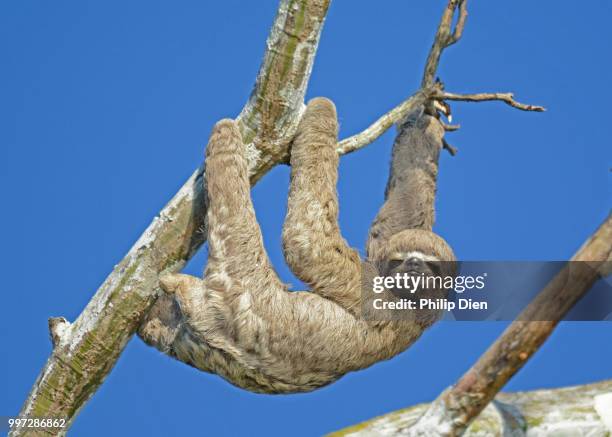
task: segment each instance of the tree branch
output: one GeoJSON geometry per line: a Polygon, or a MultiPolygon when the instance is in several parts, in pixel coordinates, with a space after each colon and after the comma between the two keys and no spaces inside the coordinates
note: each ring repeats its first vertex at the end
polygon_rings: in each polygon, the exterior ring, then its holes
{"type": "Polygon", "coordinates": [[[392,126],[397,123],[409,113],[419,106],[423,104],[433,96],[433,88],[421,90],[382,116],[367,128],[361,132],[339,142],[337,149],[339,154],[346,154],[357,150],[371,143],[387,131],[392,126]]]}
{"type": "Polygon", "coordinates": [[[421,88],[427,88],[433,85],[438,67],[441,55],[445,48],[457,42],[462,36],[468,14],[467,9],[467,0],[449,0],[440,22],[431,48],[427,59],[421,84],[421,88]],[[452,21],[458,6],[459,8],[459,16],[454,31],[452,31],[452,21]]]}
{"type": "Polygon", "coordinates": [[[538,295],[464,376],[450,389],[446,391],[434,402],[406,435],[416,436],[420,435],[461,436],[473,420],[487,405],[512,376],[516,374],[541,346],[570,309],[579,301],[599,278],[609,271],[612,254],[612,214],[604,222],[564,267],[538,295]]]}
{"type": "MultiPolygon", "coordinates": [[[[612,380],[591,384],[557,389],[510,393],[500,393],[493,402],[488,405],[467,430],[465,435],[470,437],[487,436],[539,436],[550,435],[552,429],[560,435],[582,435],[605,436],[612,432],[612,414],[610,408],[612,401],[612,380]]],[[[430,408],[432,404],[421,404],[416,406],[390,413],[330,434],[327,437],[365,437],[406,436],[414,423],[430,408]]],[[[421,434],[425,437],[442,435],[437,432],[432,434],[421,434]]]]}
{"type": "Polygon", "coordinates": [[[461,94],[451,93],[443,91],[440,91],[431,97],[437,100],[465,101],[470,102],[497,101],[502,101],[515,108],[525,111],[545,112],[545,108],[541,106],[525,104],[515,101],[513,93],[488,93],[466,94],[461,94]]]}
{"type": "Polygon", "coordinates": [[[462,36],[465,26],[468,14],[467,7],[467,0],[459,0],[459,14],[457,22],[454,29],[453,33],[449,39],[447,47],[457,42],[462,36]]]}
{"type": "MultiPolygon", "coordinates": [[[[69,426],[82,407],[97,389],[111,370],[128,341],[136,331],[158,294],[157,276],[162,271],[179,271],[203,242],[205,233],[197,232],[205,227],[206,205],[202,181],[203,171],[200,167],[153,221],[121,262],[117,265],[73,324],[61,323],[62,330],[55,329],[56,321],[51,328],[51,334],[57,341],[52,353],[35,383],[21,410],[20,416],[66,418],[69,426]]],[[[249,162],[253,182],[259,178],[285,155],[303,109],[303,101],[324,20],[329,6],[329,0],[282,0],[267,43],[267,47],[254,89],[248,102],[238,118],[245,142],[249,144],[249,162]]],[[[17,428],[12,432],[13,436],[23,435],[27,428],[17,428]]],[[[57,435],[57,430],[40,431],[45,435],[57,435]]]]}

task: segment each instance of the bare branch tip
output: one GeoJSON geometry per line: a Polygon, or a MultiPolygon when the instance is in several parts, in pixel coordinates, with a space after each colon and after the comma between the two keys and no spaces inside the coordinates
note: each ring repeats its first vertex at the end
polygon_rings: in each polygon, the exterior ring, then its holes
{"type": "Polygon", "coordinates": [[[440,100],[462,101],[471,102],[496,101],[501,101],[519,110],[537,112],[544,112],[545,108],[541,106],[537,105],[524,104],[515,100],[513,93],[489,93],[461,94],[453,93],[442,91],[444,92],[437,91],[432,97],[433,99],[440,100]]]}
{"type": "Polygon", "coordinates": [[[462,37],[466,22],[468,14],[467,7],[467,0],[460,0],[458,3],[459,11],[459,15],[454,29],[452,34],[449,39],[447,46],[455,43],[462,37]]]}

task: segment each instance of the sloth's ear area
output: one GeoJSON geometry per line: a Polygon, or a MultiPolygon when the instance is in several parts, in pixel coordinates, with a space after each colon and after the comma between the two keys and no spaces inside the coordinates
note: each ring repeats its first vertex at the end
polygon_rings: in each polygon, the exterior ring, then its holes
{"type": "Polygon", "coordinates": [[[191,289],[202,288],[202,280],[194,276],[183,274],[173,274],[167,273],[159,277],[159,283],[163,291],[169,294],[174,294],[180,297],[185,297],[190,294],[191,289]]]}

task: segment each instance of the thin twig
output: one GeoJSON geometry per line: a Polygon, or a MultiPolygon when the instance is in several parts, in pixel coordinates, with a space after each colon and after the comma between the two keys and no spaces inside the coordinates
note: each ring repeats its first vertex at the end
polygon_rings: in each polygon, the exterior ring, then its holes
{"type": "Polygon", "coordinates": [[[467,0],[460,0],[459,5],[459,16],[452,35],[451,35],[447,44],[447,47],[457,42],[462,36],[467,18],[468,14],[467,7],[467,0]]]}
{"type": "MultiPolygon", "coordinates": [[[[515,108],[526,111],[544,112],[545,108],[541,106],[520,103],[514,100],[512,93],[491,93],[463,94],[451,93],[441,90],[440,87],[435,85],[425,90],[421,90],[382,116],[366,129],[358,134],[354,135],[339,142],[337,149],[339,154],[346,154],[357,150],[371,143],[387,131],[391,126],[399,121],[408,113],[417,106],[424,103],[430,98],[440,101],[448,100],[455,101],[480,102],[487,101],[502,101],[515,108]]],[[[459,129],[460,125],[449,125],[442,123],[446,131],[453,131],[459,129]]],[[[447,143],[445,147],[453,156],[457,153],[457,149],[447,143]]]]}
{"type": "Polygon", "coordinates": [[[515,101],[513,93],[488,93],[466,94],[461,94],[451,93],[444,91],[439,91],[432,98],[439,100],[464,101],[471,102],[496,101],[502,101],[515,108],[525,111],[545,112],[546,108],[536,105],[525,104],[515,101]]]}
{"type": "Polygon", "coordinates": [[[345,139],[339,142],[337,149],[338,154],[346,154],[357,150],[371,143],[386,132],[392,126],[398,122],[411,111],[419,105],[424,104],[431,96],[434,91],[432,87],[428,90],[422,90],[416,93],[400,104],[379,118],[367,128],[361,132],[345,139]]]}

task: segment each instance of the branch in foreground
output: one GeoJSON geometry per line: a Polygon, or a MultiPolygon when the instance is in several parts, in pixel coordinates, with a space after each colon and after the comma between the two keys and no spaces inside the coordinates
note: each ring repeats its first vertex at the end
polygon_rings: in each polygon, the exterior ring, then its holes
{"type": "Polygon", "coordinates": [[[515,375],[548,338],[556,326],[576,303],[583,297],[596,281],[608,271],[612,254],[612,214],[604,222],[564,267],[525,309],[476,363],[453,387],[445,392],[435,401],[406,435],[415,436],[425,435],[456,436],[462,435],[472,421],[488,404],[511,377],[515,375]]]}
{"type": "MultiPolygon", "coordinates": [[[[203,171],[199,168],[187,181],[149,226],[121,262],[117,265],[73,324],[52,320],[51,333],[56,344],[50,357],[35,383],[21,411],[20,416],[66,418],[68,427],[80,410],[97,389],[111,370],[128,341],[136,331],[157,297],[158,291],[157,277],[161,271],[175,272],[181,269],[204,241],[204,233],[197,231],[205,226],[206,206],[202,180],[203,171]]],[[[330,0],[281,0],[269,39],[255,88],[239,119],[243,135],[249,144],[250,167],[253,182],[278,162],[278,157],[286,154],[291,131],[296,129],[301,115],[304,97],[322,27],[330,0]]],[[[15,428],[12,436],[24,435],[28,428],[15,428]]],[[[58,430],[40,430],[42,435],[56,435],[58,430]]]]}
{"type": "Polygon", "coordinates": [[[439,100],[463,101],[470,102],[498,101],[502,101],[511,106],[520,110],[527,111],[544,112],[545,108],[541,106],[525,104],[515,101],[513,93],[488,93],[466,94],[459,94],[440,91],[433,96],[434,99],[439,100]]]}
{"type": "MultiPolygon", "coordinates": [[[[484,436],[512,436],[516,437],[549,435],[555,430],[555,435],[574,436],[606,436],[612,432],[612,380],[592,384],[549,390],[509,393],[500,393],[477,418],[464,434],[471,437],[484,436]]],[[[390,413],[333,433],[327,437],[368,437],[401,436],[417,421],[430,406],[425,403],[416,406],[390,413]]],[[[424,437],[437,436],[438,432],[433,434],[423,434],[424,437]]]]}

